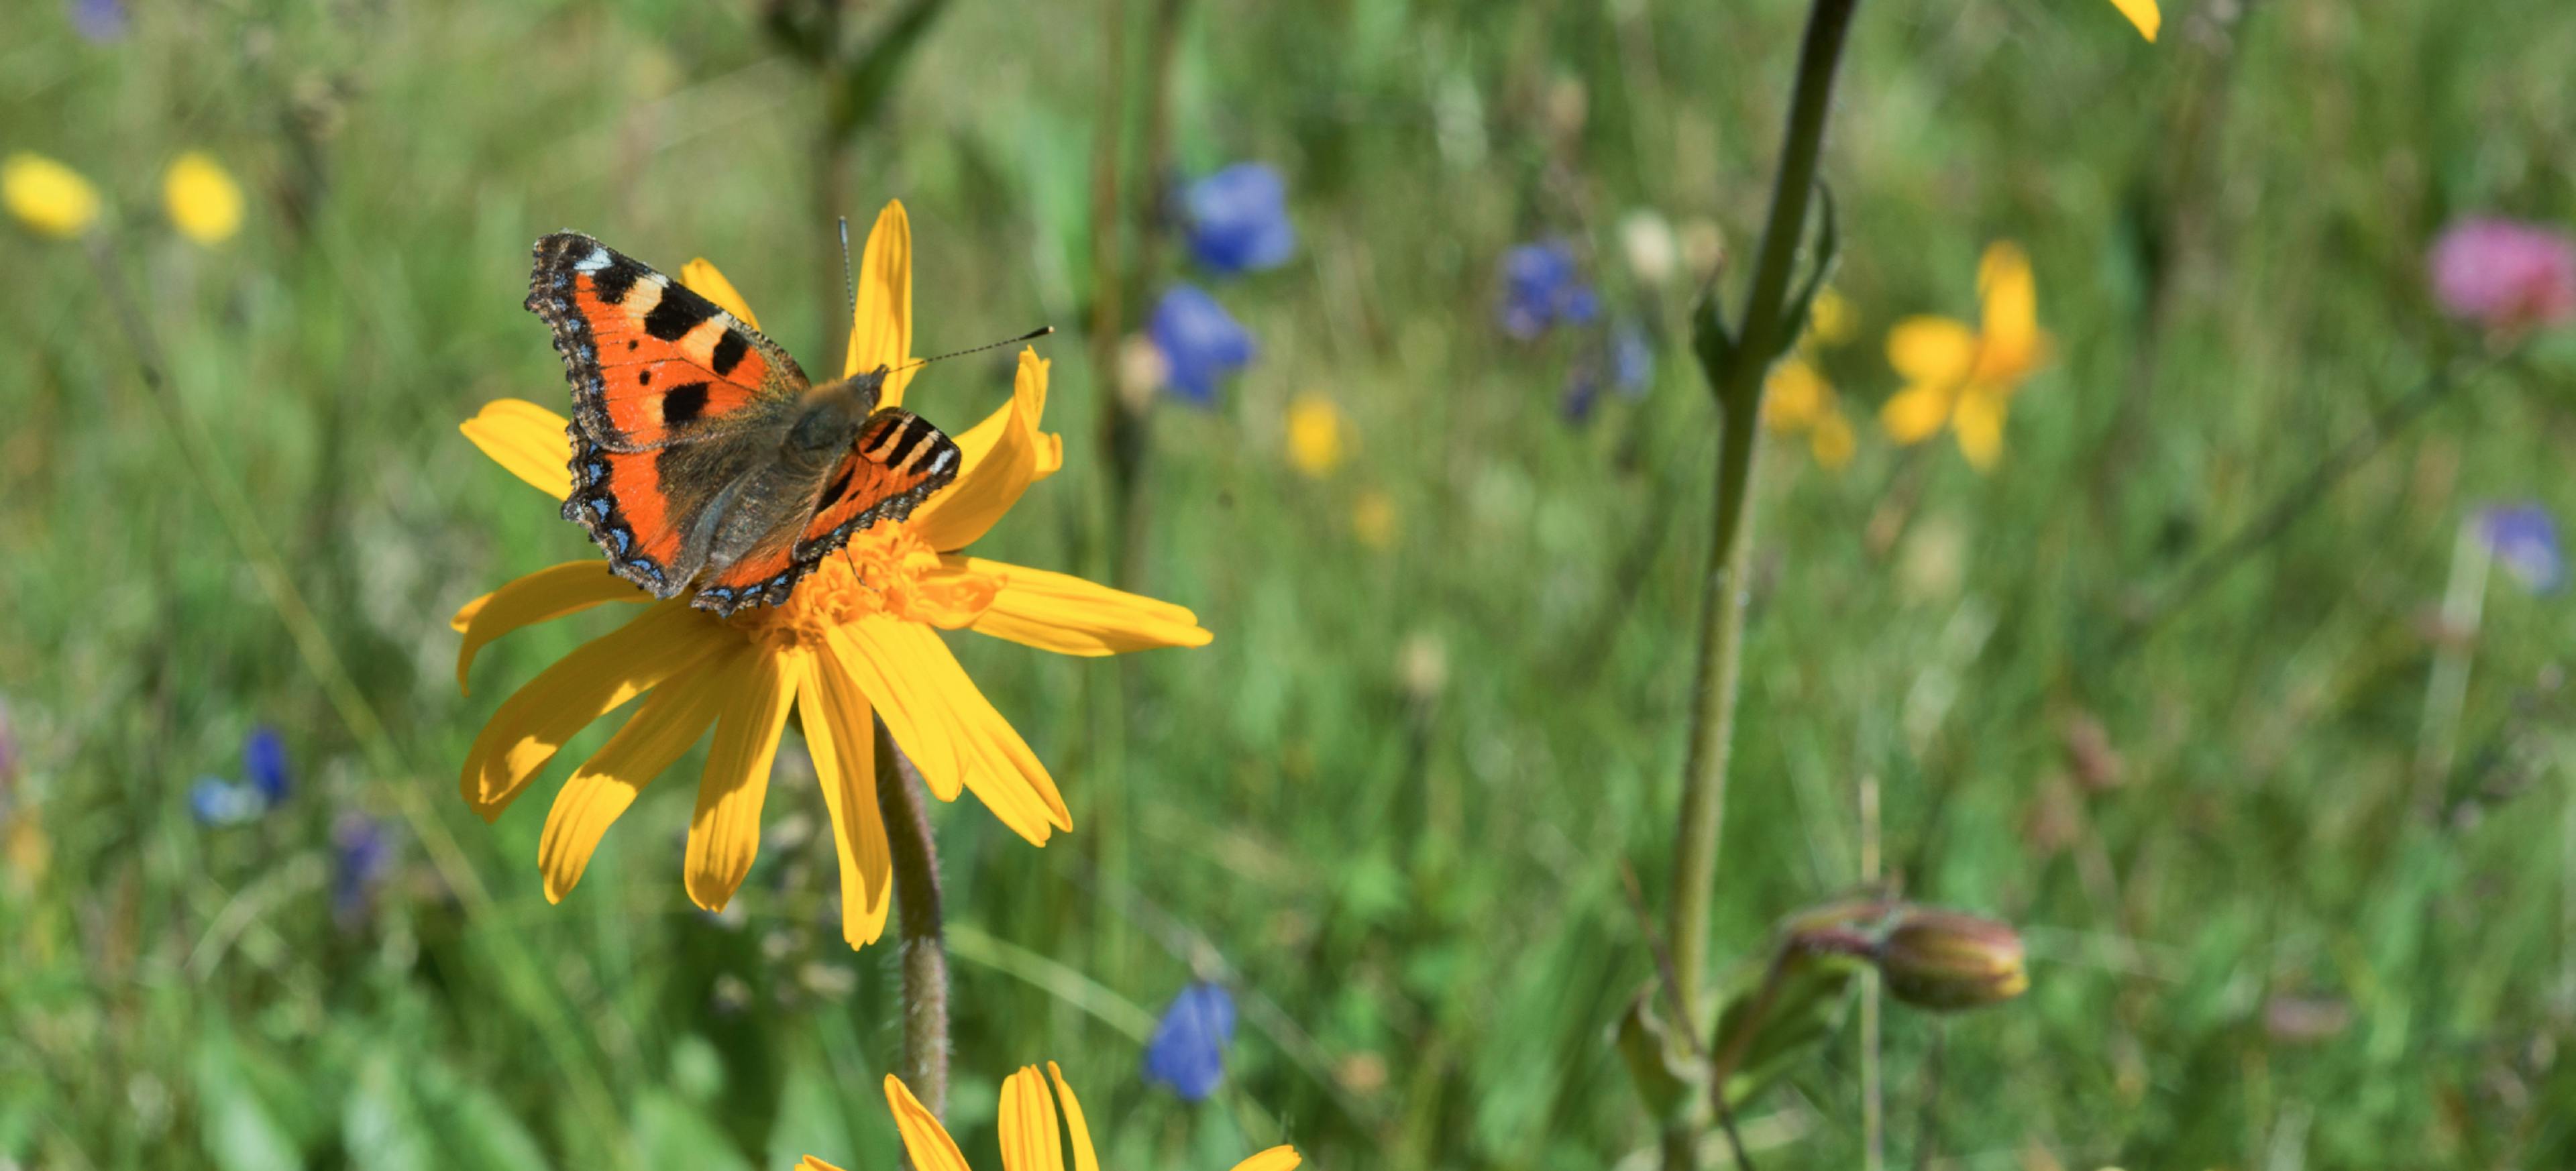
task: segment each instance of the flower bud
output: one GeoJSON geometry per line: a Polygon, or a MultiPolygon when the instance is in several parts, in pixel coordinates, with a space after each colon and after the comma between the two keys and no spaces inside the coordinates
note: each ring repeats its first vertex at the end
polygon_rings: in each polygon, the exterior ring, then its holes
{"type": "Polygon", "coordinates": [[[1934,1011],[1949,1011],[1983,1006],[2012,999],[2029,987],[2022,940],[2008,924],[1949,911],[1914,908],[1904,911],[1877,948],[1874,958],[1891,995],[1903,1003],[1934,1011]]]}

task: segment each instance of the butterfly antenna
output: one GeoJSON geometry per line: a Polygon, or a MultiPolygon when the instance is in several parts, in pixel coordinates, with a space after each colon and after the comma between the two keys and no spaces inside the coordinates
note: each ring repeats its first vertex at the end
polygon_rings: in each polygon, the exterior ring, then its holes
{"type": "Polygon", "coordinates": [[[837,217],[840,247],[844,264],[845,286],[845,318],[855,318],[855,277],[851,257],[847,216],[837,217]]]}
{"type": "Polygon", "coordinates": [[[1052,334],[1056,330],[1051,326],[1044,326],[1017,337],[913,361],[894,369],[899,370],[910,369],[933,362],[963,356],[1029,341],[1052,334]]]}

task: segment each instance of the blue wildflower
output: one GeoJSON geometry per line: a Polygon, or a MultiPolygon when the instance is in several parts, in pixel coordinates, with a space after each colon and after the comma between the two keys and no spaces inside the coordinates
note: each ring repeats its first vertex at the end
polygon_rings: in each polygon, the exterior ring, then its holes
{"type": "Polygon", "coordinates": [[[1255,354],[1252,337],[1218,302],[1202,290],[1185,283],[1171,287],[1154,308],[1147,326],[1148,335],[1165,361],[1168,383],[1183,399],[1200,406],[1213,406],[1217,379],[1247,365],[1255,354]]]}
{"type": "Polygon", "coordinates": [[[2493,506],[2482,511],[2476,519],[2478,531],[2492,553],[2526,588],[2539,593],[2552,592],[2564,583],[2565,565],[2554,521],[2550,514],[2535,503],[2493,506]]]}
{"type": "Polygon", "coordinates": [[[1503,296],[1497,312],[1502,330],[1518,340],[1532,340],[1555,324],[1582,325],[1594,320],[1600,310],[1596,292],[1580,281],[1572,251],[1560,241],[1517,246],[1506,253],[1503,262],[1503,296]]]}
{"type": "Polygon", "coordinates": [[[335,819],[332,834],[334,865],[332,885],[332,912],[335,921],[345,928],[357,926],[372,912],[375,892],[388,867],[391,852],[388,837],[382,824],[360,812],[346,811],[335,819]]]}
{"type": "Polygon", "coordinates": [[[238,825],[255,820],[267,811],[267,803],[257,789],[250,785],[233,783],[212,775],[201,775],[191,783],[188,798],[191,813],[201,824],[216,826],[238,825]]]}
{"type": "Polygon", "coordinates": [[[270,807],[281,803],[289,792],[289,776],[286,751],[282,740],[274,729],[263,725],[254,728],[245,739],[243,749],[243,767],[246,780],[270,807]]]}
{"type": "Polygon", "coordinates": [[[1293,253],[1297,237],[1286,213],[1284,183],[1273,167],[1249,161],[1229,166],[1187,186],[1181,195],[1190,250],[1200,264],[1221,275],[1269,269],[1285,263],[1293,253]]]}
{"type": "Polygon", "coordinates": [[[1560,401],[1560,411],[1565,421],[1571,424],[1581,424],[1587,422],[1598,401],[1603,382],[1598,363],[1586,360],[1576,362],[1569,372],[1566,389],[1560,401]]]}
{"type": "Polygon", "coordinates": [[[89,42],[102,44],[123,40],[128,26],[128,15],[121,0],[69,0],[66,6],[71,21],[78,35],[89,42]]]}
{"type": "Polygon", "coordinates": [[[1144,1054],[1143,1072],[1147,1082],[1168,1084],[1183,1101],[1203,1101],[1215,1091],[1223,1076],[1222,1050],[1232,1039],[1236,1010],[1229,994],[1217,983],[1199,982],[1184,989],[1167,1008],[1144,1054]]]}

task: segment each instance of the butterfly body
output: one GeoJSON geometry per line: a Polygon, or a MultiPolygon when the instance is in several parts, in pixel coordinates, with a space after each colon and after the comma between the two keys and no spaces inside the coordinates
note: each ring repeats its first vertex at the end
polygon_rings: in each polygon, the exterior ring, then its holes
{"type": "Polygon", "coordinates": [[[565,232],[538,241],[527,307],[550,325],[572,389],[573,492],[562,508],[607,553],[612,571],[666,599],[695,589],[692,605],[725,615],[744,605],[783,603],[801,578],[863,528],[901,518],[954,479],[962,461],[955,444],[927,421],[901,408],[879,408],[885,369],[816,387],[782,347],[688,288],[580,234],[565,232]]]}

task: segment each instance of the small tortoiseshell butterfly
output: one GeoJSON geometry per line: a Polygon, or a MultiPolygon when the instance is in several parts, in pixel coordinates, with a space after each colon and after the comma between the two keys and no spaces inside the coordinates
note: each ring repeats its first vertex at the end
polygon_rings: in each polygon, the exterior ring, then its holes
{"type": "Polygon", "coordinates": [[[573,491],[561,509],[607,553],[612,571],[664,599],[695,589],[694,606],[727,616],[744,605],[783,603],[804,576],[859,531],[882,520],[900,520],[956,477],[962,459],[956,445],[933,424],[901,408],[876,409],[887,367],[816,387],[785,350],[701,295],[584,235],[563,231],[537,241],[527,306],[550,326],[572,389],[573,491]]]}

